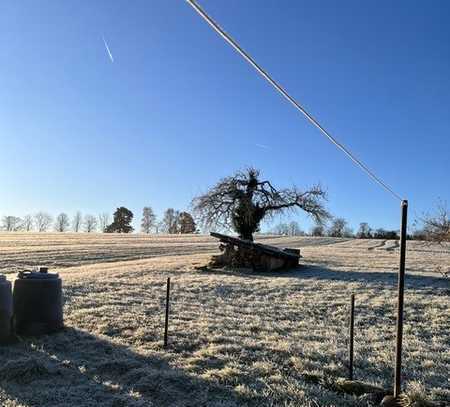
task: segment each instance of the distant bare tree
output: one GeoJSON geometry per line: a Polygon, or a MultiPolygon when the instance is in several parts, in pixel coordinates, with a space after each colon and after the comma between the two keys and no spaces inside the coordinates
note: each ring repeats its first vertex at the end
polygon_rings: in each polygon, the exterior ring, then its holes
{"type": "Polygon", "coordinates": [[[300,236],[304,235],[304,233],[301,229],[297,221],[292,221],[289,223],[280,223],[277,225],[272,229],[272,233],[283,236],[300,236]]]}
{"type": "Polygon", "coordinates": [[[164,233],[165,231],[165,225],[163,221],[164,220],[160,220],[162,221],[156,222],[155,228],[155,232],[156,234],[160,233],[164,233]]]}
{"type": "Polygon", "coordinates": [[[317,224],[312,227],[310,232],[311,236],[316,237],[321,237],[325,236],[325,229],[324,225],[317,224]]]}
{"type": "Polygon", "coordinates": [[[250,168],[244,171],[240,171],[230,177],[223,178],[205,194],[195,198],[192,203],[194,212],[204,228],[217,228],[234,229],[242,239],[253,240],[253,233],[258,232],[262,219],[291,210],[302,209],[320,223],[328,219],[329,215],[323,204],[326,194],[319,184],[306,191],[301,191],[295,187],[288,189],[277,189],[267,180],[262,180],[258,170],[250,168]]]}
{"type": "Polygon", "coordinates": [[[382,228],[378,228],[380,229],[376,229],[373,234],[373,238],[378,239],[394,240],[398,240],[399,238],[398,232],[390,230],[386,230],[382,228]]]}
{"type": "Polygon", "coordinates": [[[144,207],[143,210],[143,214],[141,222],[141,231],[144,233],[150,233],[152,229],[156,226],[156,217],[151,207],[144,207]]]}
{"type": "Polygon", "coordinates": [[[28,215],[25,215],[22,222],[22,226],[21,229],[27,232],[31,231],[33,229],[34,225],[34,223],[32,215],[28,215]]]}
{"type": "Polygon", "coordinates": [[[81,230],[82,222],[82,213],[79,211],[77,211],[74,216],[72,222],[72,229],[74,232],[78,232],[81,230]]]}
{"type": "Polygon", "coordinates": [[[444,202],[439,202],[435,211],[433,214],[425,214],[421,220],[423,222],[424,226],[423,230],[427,239],[433,241],[441,243],[445,241],[450,241],[450,214],[449,210],[444,202]]]}
{"type": "Polygon", "coordinates": [[[100,231],[104,233],[106,230],[106,229],[110,223],[110,215],[107,213],[105,212],[98,215],[98,219],[99,227],[100,231]]]}
{"type": "Polygon", "coordinates": [[[88,233],[90,233],[95,231],[97,227],[97,220],[95,216],[88,214],[84,216],[83,227],[84,225],[84,231],[88,233]]]}
{"type": "Polygon", "coordinates": [[[346,235],[347,221],[343,218],[334,218],[332,221],[330,226],[328,230],[328,235],[331,237],[343,237],[346,235]]]}
{"type": "Polygon", "coordinates": [[[348,238],[354,238],[355,236],[352,228],[348,227],[345,227],[344,230],[343,237],[348,238]]]}
{"type": "Polygon", "coordinates": [[[9,232],[16,231],[20,230],[22,221],[21,218],[14,216],[4,216],[2,219],[2,229],[9,232]]]}
{"type": "Polygon", "coordinates": [[[165,233],[174,234],[178,233],[178,222],[179,212],[174,210],[173,208],[169,208],[165,211],[164,216],[162,222],[162,228],[165,233]]]}
{"type": "Polygon", "coordinates": [[[70,224],[68,215],[65,213],[60,213],[57,217],[55,223],[55,230],[58,232],[66,232],[68,229],[70,224]]]}
{"type": "Polygon", "coordinates": [[[367,239],[372,238],[372,230],[367,222],[363,222],[361,223],[360,223],[358,231],[356,235],[357,238],[362,239],[367,239]]]}
{"type": "Polygon", "coordinates": [[[40,211],[34,215],[34,221],[38,232],[46,232],[49,228],[52,223],[53,219],[51,215],[45,212],[40,211]]]}
{"type": "Polygon", "coordinates": [[[297,221],[291,221],[288,225],[288,235],[291,236],[300,236],[304,235],[304,233],[301,229],[297,221]]]}
{"type": "Polygon", "coordinates": [[[276,235],[285,236],[287,236],[289,233],[289,225],[286,223],[279,223],[272,229],[272,233],[276,235]]]}

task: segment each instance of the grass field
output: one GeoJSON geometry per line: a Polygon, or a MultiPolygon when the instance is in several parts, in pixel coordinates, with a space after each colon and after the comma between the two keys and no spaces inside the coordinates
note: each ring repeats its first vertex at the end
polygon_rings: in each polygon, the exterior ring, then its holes
{"type": "MultiPolygon", "coordinates": [[[[64,284],[66,331],[38,339],[22,339],[17,345],[0,348],[0,406],[11,406],[333,406],[370,405],[368,400],[341,393],[325,384],[346,375],[347,313],[350,293],[356,293],[355,377],[386,388],[391,385],[394,348],[396,276],[398,248],[395,242],[387,241],[322,238],[261,238],[264,242],[282,247],[301,247],[303,267],[285,273],[255,274],[244,271],[204,271],[195,268],[206,264],[218,246],[215,240],[205,236],[153,236],[131,235],[2,233],[0,237],[0,271],[12,279],[19,269],[40,265],[48,266],[62,276],[64,284]],[[162,349],[165,284],[167,276],[173,278],[169,348],[162,349]]],[[[441,275],[450,267],[450,247],[408,241],[404,345],[404,376],[407,392],[415,399],[427,398],[450,404],[450,282],[441,275]]]]}

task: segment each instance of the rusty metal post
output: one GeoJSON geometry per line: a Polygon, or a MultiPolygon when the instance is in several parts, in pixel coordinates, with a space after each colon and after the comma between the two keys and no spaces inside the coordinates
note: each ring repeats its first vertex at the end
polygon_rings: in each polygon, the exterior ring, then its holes
{"type": "Polygon", "coordinates": [[[407,228],[407,223],[408,201],[403,199],[401,206],[402,212],[400,242],[400,257],[398,279],[398,294],[397,317],[396,346],[395,364],[394,383],[394,398],[398,398],[401,392],[401,377],[402,355],[403,324],[404,304],[404,286],[405,272],[406,250],[407,228]]]}
{"type": "Polygon", "coordinates": [[[350,304],[350,312],[349,333],[349,380],[353,380],[353,372],[354,350],[354,315],[355,295],[353,294],[351,295],[350,304]]]}
{"type": "Polygon", "coordinates": [[[168,277],[167,280],[166,302],[165,315],[165,321],[164,340],[164,347],[166,348],[168,345],[168,329],[169,311],[170,291],[170,277],[168,277]]]}

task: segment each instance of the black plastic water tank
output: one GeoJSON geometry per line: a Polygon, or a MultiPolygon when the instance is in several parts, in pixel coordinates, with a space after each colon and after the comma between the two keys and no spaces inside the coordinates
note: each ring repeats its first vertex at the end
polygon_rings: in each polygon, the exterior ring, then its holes
{"type": "Polygon", "coordinates": [[[35,336],[47,334],[63,329],[62,281],[57,274],[48,273],[46,268],[41,268],[39,272],[21,272],[15,281],[13,291],[14,319],[14,326],[16,334],[28,336],[35,336]]]}
{"type": "Polygon", "coordinates": [[[4,275],[0,275],[0,344],[8,344],[12,339],[12,331],[11,327],[13,312],[13,305],[11,289],[11,284],[4,275]]]}

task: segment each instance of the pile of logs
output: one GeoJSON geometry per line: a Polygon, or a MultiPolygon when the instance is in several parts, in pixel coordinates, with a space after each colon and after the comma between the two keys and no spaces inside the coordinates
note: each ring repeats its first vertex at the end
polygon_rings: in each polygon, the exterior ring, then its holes
{"type": "Polygon", "coordinates": [[[213,268],[221,267],[242,268],[250,268],[256,271],[264,271],[283,270],[297,267],[299,264],[300,254],[300,250],[296,249],[279,249],[279,248],[233,237],[217,233],[211,233],[211,236],[219,239],[221,243],[219,247],[222,253],[213,257],[209,266],[213,268]]]}

